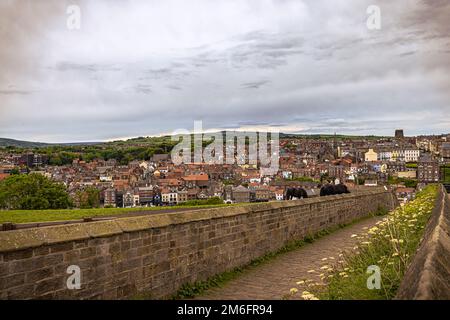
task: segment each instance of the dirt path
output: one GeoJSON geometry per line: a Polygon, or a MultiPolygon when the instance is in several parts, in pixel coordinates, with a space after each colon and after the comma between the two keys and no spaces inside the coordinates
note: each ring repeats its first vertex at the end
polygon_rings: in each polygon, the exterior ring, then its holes
{"type": "Polygon", "coordinates": [[[372,227],[381,217],[374,217],[362,221],[337,231],[301,248],[279,256],[272,261],[249,270],[235,279],[227,283],[222,287],[209,290],[203,295],[194,299],[227,300],[274,300],[281,299],[288,294],[291,288],[296,287],[300,289],[296,284],[299,280],[312,278],[311,273],[307,273],[310,269],[319,270],[324,263],[323,258],[328,258],[333,257],[337,259],[340,252],[353,248],[357,242],[356,238],[350,237],[354,234],[362,232],[364,227],[372,227]]]}

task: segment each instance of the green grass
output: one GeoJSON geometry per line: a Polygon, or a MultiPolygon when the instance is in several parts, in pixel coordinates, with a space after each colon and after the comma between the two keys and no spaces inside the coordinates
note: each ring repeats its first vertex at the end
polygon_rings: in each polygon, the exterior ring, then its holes
{"type": "Polygon", "coordinates": [[[13,223],[26,223],[41,222],[58,221],[75,220],[94,217],[98,217],[124,214],[132,212],[153,211],[158,212],[156,211],[171,209],[191,209],[193,210],[205,208],[213,208],[217,207],[234,206],[232,205],[222,204],[220,205],[209,205],[187,206],[159,207],[137,208],[107,208],[85,209],[73,209],[51,210],[8,210],[0,211],[0,223],[10,222],[13,223]]]}
{"type": "Polygon", "coordinates": [[[446,183],[450,183],[450,166],[447,165],[442,168],[443,176],[443,182],[446,183]]]}
{"type": "Polygon", "coordinates": [[[437,195],[437,186],[429,186],[417,195],[416,199],[403,207],[393,211],[376,226],[361,234],[357,235],[359,240],[353,252],[343,255],[341,263],[336,265],[328,265],[324,262],[329,269],[322,272],[321,278],[325,281],[325,285],[317,285],[313,279],[304,279],[310,286],[305,294],[311,293],[320,299],[331,300],[386,300],[394,298],[405,273],[417,250],[426,225],[431,215],[437,195]],[[379,266],[381,275],[381,288],[371,290],[367,289],[367,280],[371,274],[366,273],[368,267],[373,265],[379,266]]]}
{"type": "Polygon", "coordinates": [[[341,224],[334,227],[323,230],[299,240],[295,240],[290,242],[278,250],[273,252],[270,252],[261,257],[255,259],[243,266],[235,268],[233,270],[224,272],[214,276],[204,281],[196,281],[198,282],[184,284],[172,298],[176,300],[181,299],[193,298],[201,295],[210,289],[223,286],[224,284],[257,267],[274,259],[280,255],[300,248],[307,244],[309,244],[335,231],[346,227],[371,217],[380,215],[386,212],[385,209],[380,207],[377,211],[373,213],[368,217],[360,218],[346,224],[341,224]]]}
{"type": "Polygon", "coordinates": [[[399,178],[397,177],[389,176],[388,181],[389,184],[400,184],[402,183],[406,186],[404,187],[412,188],[416,188],[418,183],[418,181],[414,179],[399,178]]]}

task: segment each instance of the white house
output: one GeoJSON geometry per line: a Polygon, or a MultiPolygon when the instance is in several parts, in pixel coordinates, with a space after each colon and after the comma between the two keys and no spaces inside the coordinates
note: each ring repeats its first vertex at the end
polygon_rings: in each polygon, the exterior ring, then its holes
{"type": "Polygon", "coordinates": [[[259,183],[257,184],[261,183],[261,178],[259,177],[252,177],[254,178],[250,178],[249,181],[251,183],[259,183]]]}
{"type": "Polygon", "coordinates": [[[139,163],[139,167],[143,168],[144,170],[148,170],[150,165],[149,166],[149,162],[145,161],[143,161],[139,163]]]}
{"type": "Polygon", "coordinates": [[[401,161],[401,162],[405,161],[405,151],[401,149],[395,149],[397,150],[392,150],[392,161],[401,161]]]}
{"type": "Polygon", "coordinates": [[[139,205],[140,203],[140,198],[139,194],[135,194],[133,195],[134,205],[135,207],[139,205]]]}
{"type": "Polygon", "coordinates": [[[283,178],[286,179],[292,179],[292,175],[293,176],[291,171],[283,171],[282,174],[283,178]]]}
{"type": "Polygon", "coordinates": [[[178,193],[175,191],[171,191],[167,190],[167,191],[161,193],[161,198],[163,203],[172,204],[177,204],[178,202],[178,193]]]}
{"type": "Polygon", "coordinates": [[[367,186],[374,187],[378,186],[377,180],[366,180],[364,185],[367,186]]]}
{"type": "Polygon", "coordinates": [[[275,196],[277,201],[281,201],[284,200],[284,193],[283,189],[279,189],[275,191],[275,196]]]}
{"type": "Polygon", "coordinates": [[[420,156],[420,150],[418,149],[406,149],[405,152],[405,161],[408,162],[417,162],[420,156]]]}
{"type": "Polygon", "coordinates": [[[392,152],[390,151],[380,151],[378,154],[378,160],[383,161],[391,161],[392,157],[392,152]]]}

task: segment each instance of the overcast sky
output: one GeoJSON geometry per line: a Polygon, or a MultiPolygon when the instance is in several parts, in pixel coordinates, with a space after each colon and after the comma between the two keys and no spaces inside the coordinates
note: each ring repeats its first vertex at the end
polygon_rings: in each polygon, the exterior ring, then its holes
{"type": "Polygon", "coordinates": [[[395,128],[404,128],[407,135],[450,132],[450,0],[404,0],[400,1],[376,0],[135,0],[66,1],[62,0],[0,0],[0,137],[49,142],[94,141],[169,133],[182,128],[193,130],[193,120],[203,120],[204,129],[246,128],[250,129],[277,128],[283,132],[310,133],[374,134],[393,135],[395,128]],[[81,10],[81,30],[71,30],[67,26],[67,5],[78,4],[81,10]],[[381,10],[381,30],[368,30],[366,23],[369,16],[366,11],[369,5],[378,5],[381,10]]]}

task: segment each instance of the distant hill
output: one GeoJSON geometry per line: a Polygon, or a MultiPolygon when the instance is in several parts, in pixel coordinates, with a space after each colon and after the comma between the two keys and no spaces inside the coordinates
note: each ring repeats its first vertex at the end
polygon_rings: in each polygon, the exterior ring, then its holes
{"type": "Polygon", "coordinates": [[[6,147],[10,146],[24,148],[35,148],[51,146],[68,146],[89,145],[93,145],[100,144],[103,142],[85,142],[63,143],[48,143],[36,142],[24,141],[6,138],[0,138],[0,147],[6,147]]]}
{"type": "Polygon", "coordinates": [[[374,139],[389,138],[393,138],[391,137],[385,136],[365,135],[367,136],[361,135],[360,136],[354,135],[350,135],[336,134],[338,135],[330,134],[298,134],[294,133],[292,134],[280,133],[280,138],[294,138],[315,139],[322,139],[326,140],[335,139],[339,140],[346,139],[354,140],[361,139],[367,139],[369,140],[374,139]]]}
{"type": "Polygon", "coordinates": [[[33,142],[17,140],[5,138],[0,138],[0,147],[6,147],[10,146],[17,147],[29,148],[42,147],[48,146],[49,144],[38,142],[33,142]]]}
{"type": "MultiPolygon", "coordinates": [[[[0,138],[0,147],[6,147],[10,146],[22,148],[36,148],[54,146],[65,146],[69,147],[74,146],[109,145],[116,146],[124,146],[136,144],[148,144],[152,145],[167,144],[171,144],[171,138],[168,134],[164,136],[155,136],[131,138],[131,139],[106,142],[83,142],[61,143],[48,143],[24,141],[6,138],[0,138]]],[[[368,139],[373,139],[382,138],[382,136],[359,136],[343,135],[321,134],[299,134],[291,133],[293,134],[280,133],[280,139],[293,138],[320,139],[335,139],[339,140],[344,139],[359,139],[363,138],[368,139]]],[[[221,131],[224,136],[227,131],[221,131]]],[[[232,134],[232,131],[228,132],[232,134]]]]}

